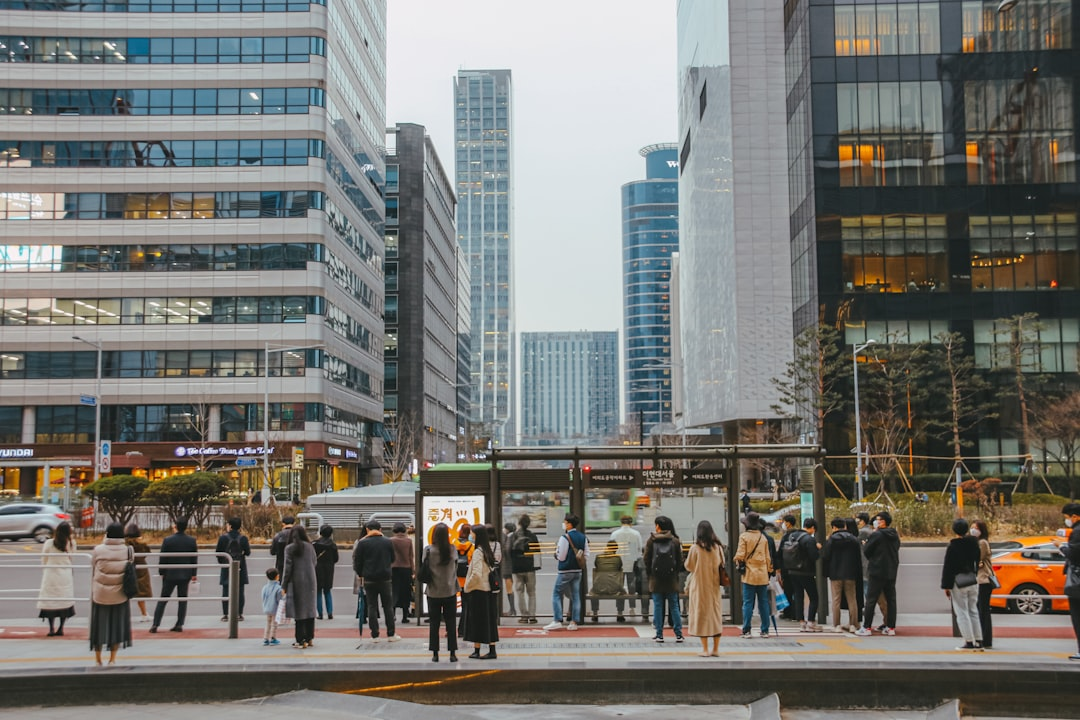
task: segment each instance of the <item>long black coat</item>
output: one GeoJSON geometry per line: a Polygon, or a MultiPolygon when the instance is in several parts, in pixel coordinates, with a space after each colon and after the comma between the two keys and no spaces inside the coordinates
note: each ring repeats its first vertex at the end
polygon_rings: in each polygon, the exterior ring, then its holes
{"type": "Polygon", "coordinates": [[[316,553],[310,542],[293,542],[286,547],[284,554],[284,571],[281,579],[282,587],[286,592],[286,611],[288,616],[297,620],[312,619],[316,617],[316,605],[317,589],[315,569],[316,563],[316,553]]]}
{"type": "Polygon", "coordinates": [[[316,578],[318,590],[327,590],[332,589],[334,582],[334,575],[335,567],[339,560],[339,552],[336,542],[331,538],[320,537],[313,543],[316,556],[316,578]]]}
{"type": "Polygon", "coordinates": [[[857,538],[849,532],[842,530],[837,532],[833,532],[826,541],[822,550],[822,557],[825,574],[830,580],[856,580],[862,577],[861,547],[857,538]]]}
{"type": "Polygon", "coordinates": [[[159,560],[159,574],[173,582],[181,582],[188,581],[197,575],[196,568],[171,568],[168,566],[176,564],[193,565],[198,561],[197,555],[198,549],[197,542],[194,537],[180,533],[176,533],[165,538],[162,542],[160,550],[161,556],[159,560]],[[190,556],[168,555],[168,553],[179,553],[188,552],[190,556]]]}

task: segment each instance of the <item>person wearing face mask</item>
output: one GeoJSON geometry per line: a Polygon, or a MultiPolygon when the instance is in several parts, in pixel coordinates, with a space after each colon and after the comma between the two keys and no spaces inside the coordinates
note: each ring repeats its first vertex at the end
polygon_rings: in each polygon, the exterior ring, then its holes
{"type": "Polygon", "coordinates": [[[874,516],[872,524],[875,529],[863,543],[863,553],[867,560],[868,582],[867,595],[864,607],[863,626],[855,634],[862,637],[871,635],[875,608],[880,595],[884,594],[887,607],[884,628],[880,631],[885,635],[895,635],[895,627],[897,615],[896,594],[896,580],[899,564],[899,550],[901,543],[898,533],[891,526],[892,519],[890,513],[883,511],[874,516]]]}
{"type": "Polygon", "coordinates": [[[983,520],[975,520],[971,522],[970,535],[977,539],[980,555],[977,573],[978,581],[978,596],[977,603],[978,613],[982,634],[982,648],[991,649],[993,644],[992,623],[990,604],[990,599],[995,586],[992,581],[995,577],[991,560],[992,553],[989,541],[989,528],[983,520]]]}
{"type": "Polygon", "coordinates": [[[1080,503],[1073,502],[1063,506],[1062,510],[1066,527],[1071,528],[1071,532],[1068,538],[1055,537],[1054,542],[1063,556],[1067,559],[1064,570],[1066,575],[1065,591],[1068,601],[1073,629],[1078,643],[1078,653],[1069,656],[1069,660],[1080,661],[1080,503]]]}

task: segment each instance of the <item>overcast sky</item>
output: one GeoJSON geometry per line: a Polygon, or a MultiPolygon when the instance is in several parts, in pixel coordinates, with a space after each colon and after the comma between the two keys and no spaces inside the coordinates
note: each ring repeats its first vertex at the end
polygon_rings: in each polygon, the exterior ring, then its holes
{"type": "Polygon", "coordinates": [[[622,330],[620,185],[644,177],[645,167],[638,149],[652,143],[677,141],[677,94],[675,0],[550,0],[538,3],[521,0],[389,0],[387,125],[408,121],[426,126],[453,183],[453,78],[459,69],[511,68],[514,88],[513,129],[517,331],[622,330]]]}

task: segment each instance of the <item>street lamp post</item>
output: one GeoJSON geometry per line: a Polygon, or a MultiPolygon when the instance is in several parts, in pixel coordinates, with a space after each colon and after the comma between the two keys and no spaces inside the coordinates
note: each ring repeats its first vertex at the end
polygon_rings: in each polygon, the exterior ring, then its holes
{"type": "Polygon", "coordinates": [[[72,339],[88,344],[96,349],[95,409],[95,443],[93,467],[93,479],[96,483],[100,477],[101,451],[101,393],[102,371],[102,343],[98,341],[93,341],[77,336],[72,336],[72,339]]]}
{"type": "Polygon", "coordinates": [[[263,485],[261,493],[261,503],[267,505],[273,502],[270,479],[269,458],[269,430],[270,426],[269,411],[270,354],[286,352],[322,348],[322,343],[306,346],[271,348],[269,343],[264,343],[264,370],[265,374],[263,412],[264,416],[263,431],[263,485]]]}
{"type": "Polygon", "coordinates": [[[858,368],[857,356],[860,351],[877,342],[873,338],[861,345],[853,344],[853,369],[854,391],[855,435],[856,470],[857,480],[857,499],[862,502],[864,496],[862,443],[859,403],[858,368]]]}

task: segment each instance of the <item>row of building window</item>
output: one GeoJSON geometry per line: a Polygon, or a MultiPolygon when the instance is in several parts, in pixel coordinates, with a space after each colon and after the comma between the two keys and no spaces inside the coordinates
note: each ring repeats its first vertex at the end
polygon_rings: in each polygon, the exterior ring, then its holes
{"type": "MultiPolygon", "coordinates": [[[[290,351],[270,354],[269,374],[266,370],[264,349],[243,350],[152,350],[106,351],[102,352],[102,378],[202,377],[249,377],[253,376],[288,377],[304,376],[306,367],[318,368],[323,366],[322,350],[290,351]]],[[[7,379],[64,379],[96,377],[96,351],[46,352],[20,352],[4,351],[0,356],[0,377],[7,379]]]]}
{"type": "Polygon", "coordinates": [[[41,141],[19,140],[0,140],[0,168],[35,167],[218,167],[307,165],[310,157],[325,158],[325,141],[316,139],[298,138],[293,139],[191,140],[41,141]]]}
{"type": "MultiPolygon", "coordinates": [[[[965,158],[968,184],[1042,183],[1071,182],[1076,179],[1073,83],[1070,78],[1052,77],[1040,78],[1034,70],[1021,79],[999,79],[964,83],[965,158]]],[[[915,185],[936,185],[944,183],[945,173],[944,125],[940,82],[837,83],[837,137],[835,150],[840,187],[915,185]]]]}
{"type": "MultiPolygon", "coordinates": [[[[938,2],[891,2],[838,4],[834,8],[834,43],[836,56],[934,55],[941,52],[942,43],[940,6],[938,2]]],[[[961,4],[962,22],[961,46],[964,53],[981,53],[1068,49],[1072,47],[1072,0],[1024,0],[1005,11],[999,11],[1000,0],[966,0],[961,4]]]]}
{"type": "Polygon", "coordinates": [[[276,88],[196,88],[96,90],[86,89],[0,88],[0,115],[214,115],[259,114],[307,114],[310,107],[326,107],[325,89],[303,87],[276,88]]]}
{"type": "MultiPolygon", "coordinates": [[[[303,377],[308,368],[323,369],[326,379],[333,383],[372,397],[379,397],[378,380],[354,365],[316,349],[271,354],[268,373],[263,350],[146,350],[133,351],[109,351],[102,354],[102,376],[106,378],[221,377],[303,377]]],[[[0,356],[0,379],[64,379],[96,377],[96,353],[87,351],[53,352],[18,352],[4,351],[0,356]]]]}
{"type": "Polygon", "coordinates": [[[306,322],[306,315],[324,315],[325,299],[318,296],[240,296],[218,297],[198,297],[64,298],[3,297],[0,325],[95,325],[204,324],[229,324],[306,322]]]}
{"type": "Polygon", "coordinates": [[[112,0],[108,2],[73,0],[0,0],[0,10],[22,10],[52,12],[60,11],[77,12],[142,13],[225,13],[248,12],[308,12],[311,4],[326,5],[326,0],[289,0],[282,2],[274,0],[112,0]]]}
{"type": "Polygon", "coordinates": [[[0,220],[97,220],[108,219],[141,220],[249,218],[306,218],[309,210],[322,210],[325,200],[324,193],[313,191],[272,191],[221,192],[156,192],[106,193],[12,192],[0,194],[0,220]]]}
{"type": "Polygon", "coordinates": [[[218,245],[177,243],[172,244],[94,245],[61,246],[57,245],[0,245],[0,272],[168,272],[306,269],[308,262],[325,262],[326,246],[315,243],[223,244],[218,245]]]}
{"type": "MultiPolygon", "coordinates": [[[[968,230],[971,288],[973,292],[1080,289],[1080,254],[1078,250],[1077,221],[1075,214],[1058,214],[1022,219],[1005,216],[971,217],[968,230]]],[[[944,215],[933,216],[868,216],[841,218],[842,272],[845,292],[898,293],[947,292],[950,272],[947,234],[944,215]]]]}
{"type": "Polygon", "coordinates": [[[311,55],[326,56],[326,39],[315,36],[278,37],[160,37],[148,38],[126,37],[101,38],[81,37],[51,37],[0,35],[0,62],[19,63],[140,64],[237,63],[285,63],[308,62],[311,55]]]}

